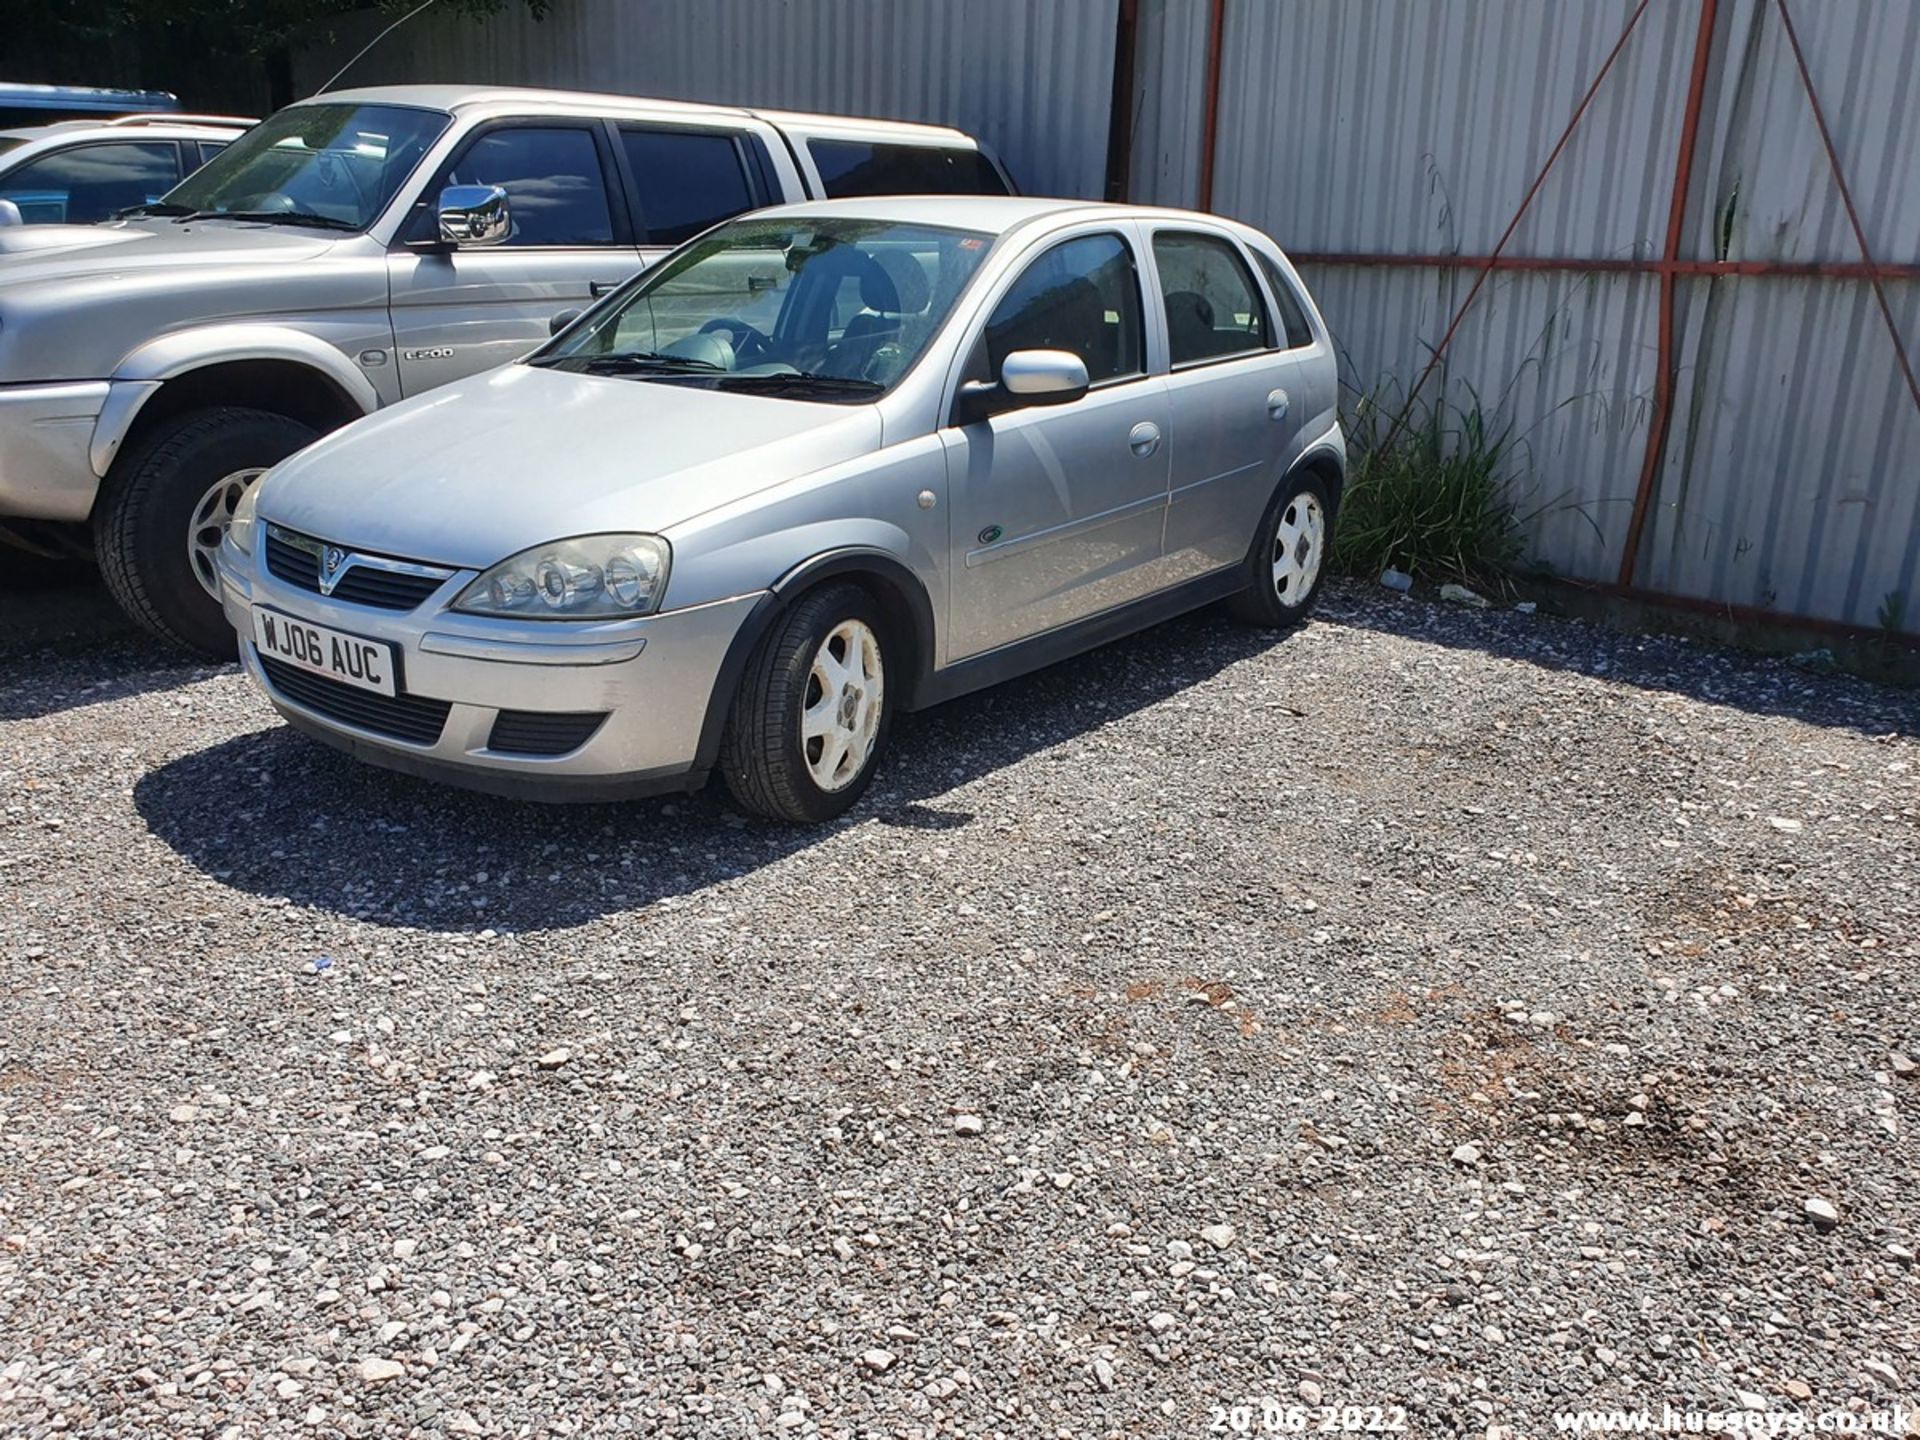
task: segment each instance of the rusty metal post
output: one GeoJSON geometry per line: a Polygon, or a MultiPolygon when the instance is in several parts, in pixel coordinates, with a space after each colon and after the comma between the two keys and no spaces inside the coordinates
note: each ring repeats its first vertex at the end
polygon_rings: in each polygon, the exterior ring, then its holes
{"type": "Polygon", "coordinates": [[[1642,535],[1671,427],[1674,395],[1678,381],[1678,361],[1674,337],[1674,314],[1678,281],[1676,271],[1684,238],[1686,209],[1706,81],[1709,73],[1718,0],[1701,0],[1693,63],[1684,113],[1664,253],[1666,266],[1661,273],[1658,315],[1656,384],[1645,455],[1626,534],[1619,571],[1619,584],[1632,585],[1642,535]]]}
{"type": "Polygon", "coordinates": [[[1199,185],[1195,208],[1201,211],[1212,211],[1218,130],[1226,0],[1210,0],[1208,47],[1207,52],[1199,185]]]}

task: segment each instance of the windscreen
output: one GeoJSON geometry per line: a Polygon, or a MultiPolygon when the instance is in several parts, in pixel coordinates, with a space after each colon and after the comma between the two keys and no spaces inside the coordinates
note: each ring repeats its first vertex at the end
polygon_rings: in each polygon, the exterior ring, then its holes
{"type": "Polygon", "coordinates": [[[146,208],[156,213],[272,219],[275,215],[344,229],[363,230],[385,209],[427,149],[451,121],[444,112],[397,106],[304,103],[281,111],[241,137],[169,193],[161,205],[146,208]]]}
{"type": "Polygon", "coordinates": [[[965,230],[851,217],[800,217],[775,221],[749,218],[723,226],[679,250],[534,359],[536,364],[645,379],[704,379],[718,388],[751,389],[808,399],[869,399],[895,384],[916,363],[991,246],[991,236],[965,230]]]}

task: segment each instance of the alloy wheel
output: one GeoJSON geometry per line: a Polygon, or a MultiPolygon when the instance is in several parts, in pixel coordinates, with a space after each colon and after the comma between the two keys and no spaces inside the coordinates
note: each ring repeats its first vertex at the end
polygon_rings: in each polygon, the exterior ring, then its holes
{"type": "Polygon", "coordinates": [[[1303,491],[1293,496],[1281,514],[1275,536],[1272,565],[1272,581],[1280,601],[1289,607],[1302,605],[1311,593],[1324,561],[1327,537],[1325,510],[1315,494],[1303,491]]]}
{"type": "Polygon", "coordinates": [[[883,712],[884,674],[880,644],[874,631],[861,620],[848,619],[831,628],[813,656],[800,723],[801,750],[813,782],[824,792],[837,792],[859,778],[874,751],[883,712]]]}
{"type": "Polygon", "coordinates": [[[223,477],[206,490],[194,508],[187,533],[187,547],[190,564],[198,583],[212,598],[219,599],[217,555],[239,502],[264,472],[265,466],[234,471],[223,477]]]}

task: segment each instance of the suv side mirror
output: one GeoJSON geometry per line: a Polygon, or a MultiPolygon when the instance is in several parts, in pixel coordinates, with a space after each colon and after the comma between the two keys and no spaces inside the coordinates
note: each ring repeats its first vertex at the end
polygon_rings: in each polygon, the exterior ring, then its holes
{"type": "Polygon", "coordinates": [[[438,204],[438,232],[442,242],[463,247],[495,246],[505,241],[511,233],[511,217],[507,194],[502,187],[491,185],[453,185],[442,189],[438,204]]]}
{"type": "Polygon", "coordinates": [[[16,203],[10,200],[0,199],[0,228],[23,225],[23,217],[16,203]]]}
{"type": "Polygon", "coordinates": [[[967,424],[1016,408],[1069,404],[1083,397],[1091,384],[1084,361],[1072,352],[1053,349],[1029,349],[1011,352],[1003,359],[997,383],[968,382],[959,391],[961,418],[967,424]]]}

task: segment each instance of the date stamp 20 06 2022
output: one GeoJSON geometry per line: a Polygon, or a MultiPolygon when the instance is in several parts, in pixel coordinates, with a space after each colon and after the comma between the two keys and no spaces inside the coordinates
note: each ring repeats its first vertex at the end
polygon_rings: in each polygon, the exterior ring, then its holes
{"type": "Polygon", "coordinates": [[[1288,1404],[1274,1397],[1260,1397],[1229,1404],[1217,1404],[1209,1407],[1207,1433],[1213,1435],[1398,1434],[1408,1430],[1406,1410],[1399,1406],[1317,1405],[1288,1404]]]}

